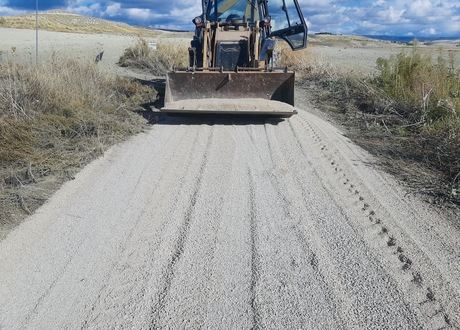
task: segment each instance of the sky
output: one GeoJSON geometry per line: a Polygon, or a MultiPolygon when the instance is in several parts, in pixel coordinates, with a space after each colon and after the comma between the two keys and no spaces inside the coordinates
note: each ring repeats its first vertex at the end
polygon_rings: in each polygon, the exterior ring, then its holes
{"type": "MultiPolygon", "coordinates": [[[[366,0],[362,1],[342,0],[299,0],[311,32],[328,32],[348,34],[375,35],[441,37],[460,37],[460,0],[366,0]]],[[[181,29],[192,30],[191,19],[199,15],[201,8],[201,0],[119,0],[115,1],[105,0],[39,0],[41,10],[62,9],[78,13],[135,24],[163,28],[181,29]]],[[[24,13],[33,10],[35,5],[35,0],[0,0],[0,15],[12,15],[24,13]]]]}

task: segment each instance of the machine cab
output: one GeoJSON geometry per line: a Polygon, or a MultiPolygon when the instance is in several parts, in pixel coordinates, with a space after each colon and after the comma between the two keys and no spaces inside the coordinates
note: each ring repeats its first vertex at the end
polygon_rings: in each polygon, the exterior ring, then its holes
{"type": "Polygon", "coordinates": [[[257,22],[270,22],[270,27],[266,37],[277,37],[285,40],[293,50],[304,49],[307,45],[307,36],[308,30],[298,0],[208,0],[205,4],[203,9],[206,14],[206,20],[213,22],[218,22],[221,24],[231,23],[233,24],[237,23],[253,25],[257,22]]]}
{"type": "Polygon", "coordinates": [[[308,29],[303,15],[301,9],[297,0],[269,0],[268,5],[269,14],[271,25],[271,36],[279,37],[285,40],[293,50],[297,50],[305,48],[307,45],[307,37],[308,29]]]}
{"type": "Polygon", "coordinates": [[[210,0],[207,9],[207,20],[214,22],[218,22],[222,24],[231,23],[245,23],[252,24],[263,19],[260,12],[261,5],[256,4],[256,1],[252,0],[210,0]]]}

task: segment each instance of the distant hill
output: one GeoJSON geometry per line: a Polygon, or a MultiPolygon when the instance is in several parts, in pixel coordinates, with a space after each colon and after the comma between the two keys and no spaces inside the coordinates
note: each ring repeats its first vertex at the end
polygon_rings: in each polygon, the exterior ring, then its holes
{"type": "Polygon", "coordinates": [[[460,36],[454,37],[427,37],[419,36],[421,37],[407,36],[398,36],[378,35],[366,35],[364,36],[373,39],[388,41],[403,43],[407,43],[411,42],[415,39],[420,42],[459,42],[460,40],[460,36]]]}
{"type": "Polygon", "coordinates": [[[369,46],[376,47],[383,47],[389,43],[388,41],[381,40],[369,38],[364,36],[352,35],[341,35],[330,33],[324,32],[309,35],[309,41],[310,45],[327,46],[337,46],[357,48],[365,47],[369,46]]]}
{"type": "MultiPolygon", "coordinates": [[[[63,11],[51,11],[39,13],[39,25],[40,29],[44,30],[62,32],[89,33],[104,33],[124,35],[133,35],[145,37],[154,37],[162,34],[162,32],[146,28],[132,26],[127,24],[86,16],[76,14],[63,11]]],[[[35,29],[35,14],[29,14],[14,16],[6,16],[0,17],[0,27],[27,29],[35,29]]]]}

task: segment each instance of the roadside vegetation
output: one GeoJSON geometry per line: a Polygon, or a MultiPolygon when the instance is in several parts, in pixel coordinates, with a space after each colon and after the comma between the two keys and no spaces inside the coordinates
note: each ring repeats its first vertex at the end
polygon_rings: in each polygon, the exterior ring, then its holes
{"type": "Polygon", "coordinates": [[[156,49],[151,49],[145,39],[140,38],[135,45],[125,50],[119,61],[120,66],[124,67],[139,68],[137,69],[147,70],[154,75],[162,76],[175,67],[179,67],[183,68],[188,66],[188,49],[185,43],[178,41],[163,42],[158,44],[156,49]]]}
{"type": "Polygon", "coordinates": [[[109,146],[143,129],[145,124],[144,120],[134,112],[141,103],[151,98],[151,89],[129,80],[123,79],[99,70],[95,64],[87,64],[64,58],[53,57],[50,61],[38,66],[22,65],[14,62],[0,63],[0,239],[3,231],[13,227],[21,220],[40,206],[63,182],[72,178],[77,169],[86,164],[106,150],[109,146]]]}
{"type": "Polygon", "coordinates": [[[424,194],[433,202],[449,202],[460,204],[460,69],[455,67],[454,57],[439,56],[436,61],[430,56],[421,54],[415,45],[411,52],[402,53],[387,59],[381,58],[376,61],[377,71],[373,76],[363,77],[336,73],[329,67],[301,53],[285,53],[281,58],[282,63],[295,68],[303,73],[299,83],[323,108],[332,109],[332,113],[348,126],[350,138],[381,159],[385,168],[400,178],[415,190],[424,194]]]}

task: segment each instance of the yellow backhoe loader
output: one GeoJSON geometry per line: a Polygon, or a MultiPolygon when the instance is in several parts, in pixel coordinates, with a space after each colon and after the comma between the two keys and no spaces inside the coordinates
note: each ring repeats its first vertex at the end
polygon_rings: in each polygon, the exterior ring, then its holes
{"type": "Polygon", "coordinates": [[[167,75],[164,112],[171,113],[208,113],[231,114],[268,115],[288,117],[296,113],[294,106],[294,88],[295,74],[286,68],[275,68],[273,54],[277,39],[284,39],[293,50],[304,49],[307,44],[307,27],[298,0],[202,0],[202,14],[194,19],[195,33],[189,49],[190,64],[188,68],[176,68],[167,75]]]}

